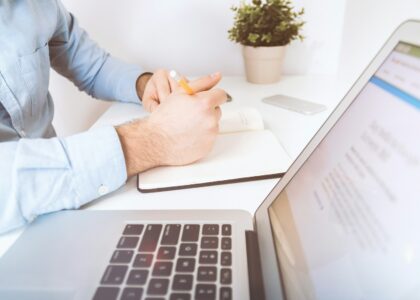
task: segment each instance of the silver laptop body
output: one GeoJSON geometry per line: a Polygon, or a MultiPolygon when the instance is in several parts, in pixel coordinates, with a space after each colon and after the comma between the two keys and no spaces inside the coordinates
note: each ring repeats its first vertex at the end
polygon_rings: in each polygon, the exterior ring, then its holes
{"type": "Polygon", "coordinates": [[[398,28],[294,163],[258,209],[254,217],[242,211],[183,210],[175,211],[65,211],[38,217],[0,260],[0,299],[242,299],[420,299],[420,238],[417,232],[420,225],[420,130],[420,22],[407,21],[398,28]]]}

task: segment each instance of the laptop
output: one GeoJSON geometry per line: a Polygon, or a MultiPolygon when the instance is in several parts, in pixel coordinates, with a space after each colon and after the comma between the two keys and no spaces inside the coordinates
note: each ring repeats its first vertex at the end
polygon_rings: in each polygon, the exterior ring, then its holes
{"type": "Polygon", "coordinates": [[[253,217],[246,212],[233,210],[173,211],[65,211],[38,217],[0,260],[0,299],[168,299],[173,300],[242,299],[420,299],[420,183],[420,22],[407,21],[398,28],[284,176],[266,198],[253,217]]]}

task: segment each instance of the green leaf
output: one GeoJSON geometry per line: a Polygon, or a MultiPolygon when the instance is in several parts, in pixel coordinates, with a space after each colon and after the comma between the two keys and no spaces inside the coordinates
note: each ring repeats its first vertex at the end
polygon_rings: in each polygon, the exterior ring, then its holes
{"type": "Polygon", "coordinates": [[[251,44],[251,45],[256,44],[257,41],[259,37],[259,34],[250,33],[247,38],[248,40],[251,44]]]}
{"type": "Polygon", "coordinates": [[[228,30],[229,39],[233,41],[244,45],[259,46],[276,46],[285,45],[296,39],[302,40],[303,38],[300,32],[305,22],[301,20],[301,16],[304,15],[304,8],[296,11],[292,5],[290,0],[252,0],[252,3],[248,4],[242,1],[239,6],[235,6],[231,8],[235,13],[234,18],[234,24],[232,28],[228,30]]]}

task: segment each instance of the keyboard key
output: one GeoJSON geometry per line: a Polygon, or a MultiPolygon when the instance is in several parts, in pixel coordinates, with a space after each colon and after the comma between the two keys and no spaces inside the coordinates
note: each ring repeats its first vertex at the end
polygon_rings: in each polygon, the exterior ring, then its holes
{"type": "Polygon", "coordinates": [[[180,233],[181,225],[177,224],[169,224],[165,226],[165,227],[161,243],[161,245],[176,245],[178,242],[179,237],[180,233]]]}
{"type": "Polygon", "coordinates": [[[171,259],[173,259],[175,256],[176,248],[174,247],[160,247],[158,251],[157,258],[158,259],[166,260],[171,259]]]}
{"type": "Polygon", "coordinates": [[[93,299],[94,300],[116,300],[119,292],[119,288],[117,287],[99,287],[96,291],[94,296],[93,299]]]}
{"type": "Polygon", "coordinates": [[[232,289],[229,287],[222,287],[220,290],[220,294],[219,299],[222,300],[232,300],[233,296],[232,298],[232,289]]]}
{"type": "Polygon", "coordinates": [[[150,280],[148,287],[147,293],[150,295],[165,295],[167,292],[168,291],[169,279],[158,279],[154,278],[150,280]]]}
{"type": "Polygon", "coordinates": [[[131,270],[128,277],[127,282],[128,285],[142,285],[146,282],[148,275],[149,271],[145,269],[135,269],[131,270]]]}
{"type": "Polygon", "coordinates": [[[109,265],[106,269],[101,281],[101,284],[109,284],[114,285],[121,284],[123,281],[126,273],[128,269],[128,267],[124,265],[109,265]]]}
{"type": "Polygon", "coordinates": [[[172,290],[181,291],[188,291],[192,289],[193,279],[193,275],[185,274],[178,274],[174,276],[174,277],[172,285],[172,290]]]}
{"type": "Polygon", "coordinates": [[[207,225],[203,225],[202,235],[218,235],[219,233],[219,225],[215,224],[205,224],[207,225]]]}
{"type": "Polygon", "coordinates": [[[221,253],[221,265],[224,266],[231,266],[232,262],[232,256],[231,252],[227,252],[225,251],[221,253]]]}
{"type": "Polygon", "coordinates": [[[232,228],[230,224],[226,224],[222,225],[222,235],[225,236],[230,236],[232,232],[232,228]]]}
{"type": "Polygon", "coordinates": [[[217,249],[218,247],[218,237],[202,237],[201,241],[201,245],[200,245],[202,249],[217,249]]]}
{"type": "Polygon", "coordinates": [[[154,264],[153,272],[152,273],[153,276],[170,276],[172,271],[173,263],[169,261],[159,261],[154,264]]]}
{"type": "Polygon", "coordinates": [[[231,269],[223,268],[220,271],[220,280],[221,284],[231,284],[232,282],[232,271],[231,269]]]}
{"type": "Polygon", "coordinates": [[[123,235],[140,235],[142,233],[144,226],[145,225],[139,224],[127,224],[123,232],[123,235]]]}
{"type": "Polygon", "coordinates": [[[156,250],[157,242],[158,244],[160,234],[162,230],[162,225],[158,224],[148,224],[146,228],[143,238],[140,244],[139,251],[142,252],[153,252],[156,250]]]}
{"type": "Polygon", "coordinates": [[[218,253],[215,251],[200,251],[199,259],[199,263],[202,264],[216,264],[217,262],[218,257],[218,253]]]}
{"type": "Polygon", "coordinates": [[[231,250],[232,246],[232,242],[230,237],[223,237],[221,241],[221,249],[224,250],[231,250]]]}
{"type": "Polygon", "coordinates": [[[214,300],[216,297],[216,286],[213,284],[197,284],[196,287],[195,291],[195,295],[194,299],[197,300],[214,300]]]}
{"type": "Polygon", "coordinates": [[[144,268],[150,267],[152,263],[153,255],[151,254],[137,254],[135,258],[133,263],[133,267],[144,268]]]}
{"type": "Polygon", "coordinates": [[[176,267],[176,271],[179,272],[193,272],[195,268],[195,259],[191,258],[179,258],[177,261],[176,267]]]}
{"type": "Polygon", "coordinates": [[[182,256],[195,256],[197,252],[197,244],[193,243],[182,243],[180,246],[179,251],[179,255],[182,256]]]}
{"type": "Polygon", "coordinates": [[[184,226],[182,237],[182,241],[185,242],[193,242],[198,241],[199,231],[199,225],[192,225],[188,224],[184,226]]]}
{"type": "Polygon", "coordinates": [[[117,248],[121,249],[134,248],[136,247],[139,240],[139,237],[127,236],[122,236],[119,241],[117,248]]]}
{"type": "Polygon", "coordinates": [[[142,295],[143,293],[143,289],[141,288],[125,288],[123,291],[121,298],[121,300],[141,300],[142,295]]]}
{"type": "Polygon", "coordinates": [[[216,281],[217,273],[217,269],[216,267],[200,266],[198,269],[197,280],[200,281],[216,281]]]}
{"type": "Polygon", "coordinates": [[[189,300],[191,299],[191,295],[189,294],[174,293],[170,295],[170,300],[189,300]]]}
{"type": "Polygon", "coordinates": [[[113,254],[110,262],[113,263],[130,263],[132,258],[134,254],[134,251],[130,250],[115,250],[113,254]]]}

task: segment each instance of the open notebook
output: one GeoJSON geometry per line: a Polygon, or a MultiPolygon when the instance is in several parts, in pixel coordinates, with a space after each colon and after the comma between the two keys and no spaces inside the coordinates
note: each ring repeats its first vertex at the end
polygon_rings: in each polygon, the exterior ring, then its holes
{"type": "Polygon", "coordinates": [[[262,118],[257,110],[250,108],[243,108],[239,110],[227,110],[222,108],[223,112],[220,124],[220,133],[210,154],[203,159],[187,166],[168,166],[151,169],[138,175],[138,189],[142,192],[153,192],[187,188],[246,181],[281,177],[291,163],[291,159],[271,131],[265,130],[262,118]]]}

